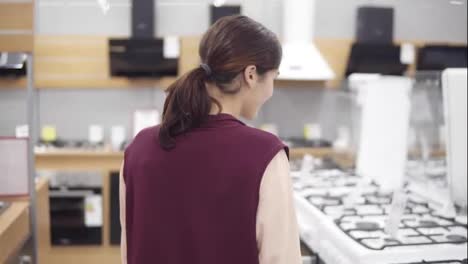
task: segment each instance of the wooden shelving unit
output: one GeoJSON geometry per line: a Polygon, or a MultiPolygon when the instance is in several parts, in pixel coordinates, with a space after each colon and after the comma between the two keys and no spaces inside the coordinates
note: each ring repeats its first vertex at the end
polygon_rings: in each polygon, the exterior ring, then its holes
{"type": "Polygon", "coordinates": [[[34,34],[33,36],[34,22],[34,0],[25,1],[0,1],[0,32],[0,51],[7,52],[31,52],[33,49],[34,34]]]}
{"type": "MultiPolygon", "coordinates": [[[[34,50],[35,88],[44,89],[65,89],[72,88],[85,89],[155,87],[165,89],[176,80],[176,76],[157,79],[148,78],[144,79],[133,79],[109,76],[109,59],[108,40],[111,36],[43,35],[25,36],[31,38],[24,43],[23,36],[8,36],[8,41],[2,41],[6,36],[0,35],[0,49],[13,50],[30,49],[34,50]],[[9,43],[8,46],[1,43],[9,43]]],[[[329,81],[317,81],[279,80],[274,84],[279,88],[324,88],[331,89],[338,88],[344,79],[348,59],[354,39],[315,39],[315,44],[336,74],[336,78],[329,81]]],[[[181,50],[179,64],[180,76],[199,65],[198,49],[201,36],[181,37],[181,50]]],[[[0,79],[0,87],[25,87],[25,79],[0,79]]],[[[396,41],[397,44],[412,43],[416,48],[423,47],[426,43],[419,41],[396,41]]],[[[430,43],[434,44],[442,44],[456,46],[467,46],[462,43],[430,43]]],[[[409,69],[410,75],[415,73],[415,63],[409,69]]],[[[0,18],[0,30],[2,25],[0,18]]]]}
{"type": "MultiPolygon", "coordinates": [[[[33,32],[34,26],[34,0],[25,1],[0,1],[0,52],[32,52],[34,48],[34,36],[33,32]]],[[[25,76],[22,78],[0,78],[0,88],[26,88],[27,84],[27,80],[25,76]]]]}

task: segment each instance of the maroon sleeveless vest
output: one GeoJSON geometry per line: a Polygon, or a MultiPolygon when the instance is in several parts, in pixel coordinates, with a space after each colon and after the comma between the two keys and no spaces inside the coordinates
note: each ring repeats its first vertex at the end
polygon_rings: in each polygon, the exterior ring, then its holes
{"type": "Polygon", "coordinates": [[[127,256],[129,264],[258,264],[258,252],[256,236],[256,218],[261,180],[266,167],[275,155],[282,149],[288,150],[278,138],[271,134],[247,126],[227,113],[214,116],[210,116],[202,126],[176,138],[176,148],[170,151],[165,151],[160,147],[158,139],[158,126],[142,130],[125,152],[124,178],[126,183],[126,212],[127,256]]]}

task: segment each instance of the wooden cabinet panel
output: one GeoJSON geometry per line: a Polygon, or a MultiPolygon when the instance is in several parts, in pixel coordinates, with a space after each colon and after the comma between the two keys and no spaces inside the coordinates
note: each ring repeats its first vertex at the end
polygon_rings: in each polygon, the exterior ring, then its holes
{"type": "Polygon", "coordinates": [[[34,38],[32,34],[0,34],[0,51],[7,52],[30,52],[33,50],[33,46],[34,38]]]}
{"type": "Polygon", "coordinates": [[[63,57],[72,58],[79,57],[107,58],[107,50],[108,52],[107,44],[108,38],[104,36],[82,36],[62,35],[58,36],[52,35],[36,35],[34,51],[36,56],[43,57],[63,57]]]}
{"type": "Polygon", "coordinates": [[[0,78],[0,89],[5,89],[3,88],[10,89],[25,89],[27,85],[27,79],[24,77],[20,78],[0,78]]]}
{"type": "Polygon", "coordinates": [[[20,1],[0,1],[0,51],[6,51],[27,52],[32,51],[33,47],[34,12],[34,2],[20,1]]]}
{"type": "Polygon", "coordinates": [[[30,3],[26,2],[0,2],[0,30],[32,30],[34,25],[34,3],[31,1],[30,3]]]}
{"type": "Polygon", "coordinates": [[[321,52],[323,56],[335,73],[336,76],[334,80],[328,81],[326,84],[327,87],[339,87],[340,83],[344,80],[346,71],[347,64],[351,49],[353,41],[352,40],[334,39],[316,39],[315,43],[317,47],[321,52]]]}

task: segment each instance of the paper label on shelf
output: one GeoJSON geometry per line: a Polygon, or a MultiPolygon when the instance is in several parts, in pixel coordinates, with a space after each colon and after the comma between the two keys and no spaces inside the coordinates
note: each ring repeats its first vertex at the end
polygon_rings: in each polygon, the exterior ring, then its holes
{"type": "Polygon", "coordinates": [[[99,143],[104,141],[104,130],[102,126],[98,125],[92,125],[90,126],[89,127],[89,142],[94,143],[99,143]]]}
{"type": "Polygon", "coordinates": [[[322,135],[322,129],[320,124],[315,123],[313,124],[306,124],[304,127],[304,137],[306,140],[310,140],[321,139],[322,135]]]}
{"type": "Polygon", "coordinates": [[[400,57],[401,63],[406,64],[412,64],[415,62],[416,54],[416,50],[414,45],[409,43],[405,43],[401,46],[401,50],[400,57]]]}
{"type": "Polygon", "coordinates": [[[180,42],[178,37],[166,37],[164,38],[163,55],[165,59],[175,59],[179,58],[180,54],[180,42]]]}
{"type": "Polygon", "coordinates": [[[8,57],[8,53],[0,53],[0,66],[6,65],[8,57]]]}
{"type": "Polygon", "coordinates": [[[53,126],[43,126],[41,133],[41,139],[47,142],[55,141],[57,138],[57,132],[55,127],[53,126]]]}
{"type": "Polygon", "coordinates": [[[113,150],[116,151],[120,150],[120,149],[125,141],[126,134],[125,131],[125,127],[123,126],[112,126],[111,129],[111,142],[113,150]]]}
{"type": "Polygon", "coordinates": [[[103,224],[102,200],[102,195],[93,195],[91,196],[86,196],[85,201],[85,226],[88,227],[101,227],[103,224]]]}
{"type": "Polygon", "coordinates": [[[20,126],[16,126],[15,133],[17,138],[28,138],[29,134],[29,129],[28,125],[18,125],[20,126]]]}

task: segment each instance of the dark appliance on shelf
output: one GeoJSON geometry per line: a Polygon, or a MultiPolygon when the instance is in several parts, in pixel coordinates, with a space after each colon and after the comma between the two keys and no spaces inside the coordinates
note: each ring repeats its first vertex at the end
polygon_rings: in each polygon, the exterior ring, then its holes
{"type": "Polygon", "coordinates": [[[128,38],[109,39],[110,73],[113,76],[128,77],[152,77],[177,76],[178,72],[178,58],[169,57],[165,56],[164,51],[165,40],[161,38],[155,38],[154,11],[155,1],[139,1],[135,0],[132,4],[131,15],[132,13],[132,36],[128,38]]]}
{"type": "Polygon", "coordinates": [[[394,9],[392,8],[379,7],[363,6],[358,9],[357,20],[357,27],[356,31],[358,44],[359,43],[390,44],[393,43],[394,27],[394,9]]]}
{"type": "Polygon", "coordinates": [[[50,195],[51,243],[55,246],[92,245],[102,245],[102,181],[100,172],[67,172],[55,172],[51,178],[49,189],[50,195]],[[96,214],[98,219],[96,221],[96,214]]]}
{"type": "Polygon", "coordinates": [[[0,52],[0,77],[9,77],[16,78],[26,76],[27,67],[26,65],[27,55],[23,53],[9,52],[0,52]]]}
{"type": "Polygon", "coordinates": [[[352,47],[350,56],[348,62],[346,73],[346,77],[354,73],[367,73],[389,75],[400,76],[404,75],[408,68],[408,65],[401,63],[400,57],[401,47],[391,44],[371,44],[355,43],[352,47]]]}
{"type": "Polygon", "coordinates": [[[154,77],[177,76],[178,72],[178,59],[172,59],[164,58],[163,50],[164,48],[164,40],[153,38],[151,39],[109,39],[110,51],[110,70],[112,76],[131,77],[154,77]]]}
{"type": "Polygon", "coordinates": [[[422,71],[442,71],[448,68],[467,68],[468,64],[467,61],[468,51],[468,47],[442,46],[426,46],[418,50],[417,70],[422,71]]]}
{"type": "Polygon", "coordinates": [[[119,182],[120,176],[119,172],[112,172],[110,176],[110,234],[110,245],[119,245],[121,240],[121,234],[120,215],[119,192],[119,182]]]}
{"type": "Polygon", "coordinates": [[[234,15],[240,15],[241,13],[241,6],[239,5],[225,5],[219,6],[211,5],[210,10],[210,18],[211,24],[213,24],[218,20],[223,17],[234,15]]]}

